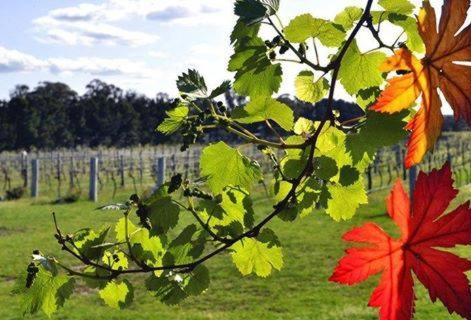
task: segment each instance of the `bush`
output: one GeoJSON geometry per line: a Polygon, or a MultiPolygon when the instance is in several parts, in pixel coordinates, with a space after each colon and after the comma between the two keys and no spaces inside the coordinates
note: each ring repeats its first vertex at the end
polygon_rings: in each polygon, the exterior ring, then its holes
{"type": "Polygon", "coordinates": [[[17,187],[6,191],[5,200],[16,200],[22,198],[25,192],[25,188],[23,187],[17,187]]]}

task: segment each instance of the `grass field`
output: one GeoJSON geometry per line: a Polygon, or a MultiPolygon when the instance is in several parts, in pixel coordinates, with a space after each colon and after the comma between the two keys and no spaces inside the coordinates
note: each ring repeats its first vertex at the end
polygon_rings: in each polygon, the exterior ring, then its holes
{"type": "MultiPolygon", "coordinates": [[[[105,307],[94,291],[79,286],[73,297],[54,317],[58,319],[177,319],[267,319],[300,319],[376,319],[377,310],[366,307],[368,299],[378,280],[377,276],[358,286],[350,287],[329,283],[327,279],[346,246],[340,239],[341,235],[350,228],[367,220],[375,221],[390,231],[397,232],[385,214],[384,200],[386,191],[370,195],[370,204],[361,207],[354,220],[337,224],[321,212],[291,223],[286,223],[276,220],[270,225],[279,235],[284,247],[284,268],[267,279],[241,276],[234,266],[228,254],[218,256],[207,264],[211,272],[211,286],[203,295],[188,300],[179,306],[169,307],[161,304],[137,285],[134,304],[123,312],[105,307]]],[[[97,205],[84,201],[67,205],[52,205],[42,202],[31,204],[31,199],[0,203],[0,306],[0,319],[22,319],[18,298],[9,294],[18,271],[25,270],[32,250],[38,248],[47,253],[53,253],[60,257],[65,257],[58,249],[53,234],[53,227],[50,213],[54,210],[58,214],[63,230],[72,231],[88,225],[99,226],[113,220],[113,214],[93,210],[97,205]]],[[[449,315],[440,302],[432,304],[421,286],[417,285],[418,295],[416,319],[438,320],[443,319],[459,319],[449,315]]],[[[460,194],[460,200],[470,199],[471,187],[467,186],[460,194]]],[[[259,202],[256,207],[259,213],[270,209],[267,203],[259,202]]],[[[460,255],[471,258],[471,249],[459,248],[460,255]]],[[[35,315],[33,319],[44,319],[43,315],[35,315]]],[[[117,198],[125,199],[125,193],[120,193],[117,198]]]]}

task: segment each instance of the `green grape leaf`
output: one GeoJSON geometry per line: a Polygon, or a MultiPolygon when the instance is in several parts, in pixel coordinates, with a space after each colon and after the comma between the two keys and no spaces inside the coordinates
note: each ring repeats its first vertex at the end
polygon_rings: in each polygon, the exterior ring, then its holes
{"type": "MultiPolygon", "coordinates": [[[[157,236],[151,236],[148,229],[141,228],[137,228],[131,221],[128,221],[128,229],[130,241],[133,253],[137,258],[150,264],[154,264],[162,261],[162,257],[164,253],[163,244],[161,239],[157,236]]],[[[116,238],[118,242],[125,242],[125,218],[123,217],[117,222],[115,229],[116,234],[116,238]]]]}
{"type": "Polygon", "coordinates": [[[104,242],[108,233],[109,228],[105,228],[101,230],[98,233],[88,228],[77,231],[73,236],[74,245],[78,248],[77,252],[85,256],[91,260],[97,259],[101,258],[105,249],[104,247],[100,247],[104,242]]]}
{"type": "Polygon", "coordinates": [[[300,100],[305,101],[310,103],[314,103],[320,101],[324,97],[327,92],[329,88],[329,84],[326,78],[321,78],[314,81],[314,76],[313,72],[309,71],[302,71],[297,75],[295,82],[295,87],[296,95],[300,100]]]}
{"type": "Polygon", "coordinates": [[[123,252],[119,251],[109,252],[111,251],[105,251],[102,260],[105,265],[107,265],[114,270],[123,270],[128,268],[128,260],[126,256],[123,252]]]}
{"type": "Polygon", "coordinates": [[[230,40],[232,45],[235,47],[237,47],[244,44],[244,40],[249,39],[256,38],[259,32],[260,28],[260,24],[256,24],[248,25],[239,19],[234,27],[234,28],[230,36],[230,40]]]}
{"type": "Polygon", "coordinates": [[[194,99],[199,98],[204,98],[208,96],[207,86],[203,77],[194,69],[190,69],[185,73],[179,76],[176,83],[181,95],[185,95],[189,97],[194,99]]]}
{"type": "Polygon", "coordinates": [[[169,305],[174,305],[179,303],[190,295],[198,295],[200,294],[209,287],[210,279],[208,270],[204,265],[199,265],[189,273],[183,274],[174,274],[169,272],[157,277],[158,276],[153,275],[146,279],[146,286],[148,290],[162,302],[169,305]]]}
{"type": "Polygon", "coordinates": [[[279,8],[279,0],[236,0],[234,8],[234,13],[239,16],[241,21],[250,25],[262,21],[265,17],[270,16],[276,13],[279,8]]]}
{"type": "Polygon", "coordinates": [[[338,171],[338,169],[337,164],[335,160],[329,157],[325,156],[322,156],[315,159],[317,164],[316,176],[324,180],[328,180],[337,175],[338,171]]]}
{"type": "Polygon", "coordinates": [[[419,33],[418,28],[417,22],[416,18],[407,15],[394,12],[384,11],[371,11],[372,21],[374,25],[387,21],[396,26],[402,28],[407,37],[406,46],[411,50],[420,53],[424,52],[425,48],[423,41],[419,33]]]}
{"type": "Polygon", "coordinates": [[[63,306],[66,300],[70,297],[73,292],[75,281],[74,279],[64,275],[54,274],[39,266],[39,271],[30,287],[26,289],[26,275],[22,275],[18,278],[12,293],[20,295],[21,299],[21,305],[24,315],[28,314],[35,314],[40,310],[50,317],[58,308],[63,306]]]}
{"type": "Polygon", "coordinates": [[[418,30],[417,20],[415,18],[408,16],[394,13],[388,14],[388,20],[393,24],[398,26],[402,28],[407,36],[406,44],[409,49],[413,51],[421,53],[425,51],[425,46],[421,37],[418,30]]]}
{"type": "Polygon", "coordinates": [[[293,112],[289,106],[270,97],[258,97],[253,99],[244,107],[239,107],[234,110],[232,114],[233,119],[240,123],[248,124],[267,120],[271,120],[275,122],[286,131],[290,131],[292,129],[294,120],[293,112]]]}
{"type": "Polygon", "coordinates": [[[357,168],[354,167],[349,165],[344,165],[340,170],[339,180],[340,184],[344,186],[348,186],[354,184],[358,179],[359,181],[360,173],[357,168]]]}
{"type": "Polygon", "coordinates": [[[163,262],[165,265],[180,264],[190,263],[194,261],[198,256],[200,256],[204,248],[205,240],[205,233],[198,229],[197,229],[196,225],[192,224],[184,228],[178,236],[170,242],[163,258],[163,262]]]}
{"type": "Polygon", "coordinates": [[[249,228],[253,225],[254,218],[253,203],[247,191],[239,187],[234,187],[230,186],[225,188],[221,194],[220,199],[216,200],[203,200],[199,202],[197,209],[203,221],[208,221],[208,225],[212,228],[230,227],[233,222],[237,223],[242,226],[249,228]]]}
{"type": "Polygon", "coordinates": [[[368,200],[366,191],[362,181],[360,180],[351,185],[345,186],[335,183],[327,183],[327,190],[329,194],[329,198],[327,201],[326,213],[330,215],[335,221],[346,220],[351,219],[360,205],[361,204],[366,204],[368,200]]]}
{"type": "Polygon", "coordinates": [[[180,104],[174,109],[170,110],[166,112],[167,117],[164,120],[157,128],[158,131],[167,135],[171,134],[177,131],[181,127],[183,122],[187,117],[189,112],[189,108],[184,104],[180,104]]]}
{"type": "MultiPolygon", "coordinates": [[[[126,240],[125,225],[125,218],[123,217],[118,220],[114,230],[116,234],[116,241],[119,242],[125,242],[126,240]]],[[[128,221],[128,232],[130,236],[136,232],[136,231],[140,229],[138,228],[130,221],[128,221]]]]}
{"type": "Polygon", "coordinates": [[[387,11],[393,12],[401,14],[405,14],[407,15],[412,13],[415,7],[414,6],[409,0],[379,0],[377,3],[387,11]]]}
{"type": "Polygon", "coordinates": [[[304,118],[305,117],[299,117],[295,123],[293,129],[294,133],[301,136],[306,137],[314,132],[316,128],[316,126],[312,120],[304,118]]]}
{"type": "Polygon", "coordinates": [[[385,54],[381,52],[361,53],[355,41],[353,41],[349,47],[343,59],[339,72],[339,78],[341,83],[347,92],[352,95],[357,94],[362,89],[370,87],[379,86],[384,80],[379,69],[380,64],[383,63],[386,58],[385,54]]]}
{"type": "Polygon", "coordinates": [[[373,103],[374,103],[381,92],[381,89],[378,87],[368,87],[370,88],[360,89],[358,92],[356,96],[356,101],[359,106],[364,110],[373,103]]]}
{"type": "Polygon", "coordinates": [[[350,6],[348,7],[347,7],[341,12],[335,16],[334,21],[337,24],[342,26],[345,32],[349,30],[354,26],[355,22],[359,20],[361,17],[363,13],[363,9],[358,7],[350,6]]]}
{"type": "Polygon", "coordinates": [[[203,265],[199,265],[190,273],[190,277],[187,278],[186,284],[184,288],[185,292],[190,295],[199,295],[209,287],[210,281],[209,270],[203,265]]]}
{"type": "Polygon", "coordinates": [[[211,99],[212,99],[221,95],[228,91],[231,87],[231,82],[228,80],[226,80],[213,90],[211,92],[208,98],[211,99]]]}
{"type": "Polygon", "coordinates": [[[145,201],[145,205],[149,211],[148,215],[152,225],[152,232],[159,235],[164,234],[168,232],[168,230],[173,229],[177,225],[179,218],[180,209],[179,205],[172,201],[172,198],[169,196],[163,196],[153,195],[149,200],[145,201]]]}
{"type": "MultiPolygon", "coordinates": [[[[277,216],[284,221],[294,221],[299,216],[304,217],[310,214],[314,208],[314,202],[319,198],[320,185],[316,178],[312,177],[303,182],[298,188],[296,199],[296,203],[290,203],[285,210],[284,210],[277,216]]],[[[273,186],[273,196],[275,204],[283,200],[288,194],[292,187],[292,183],[285,181],[276,181],[273,186]]]]}
{"type": "Polygon", "coordinates": [[[122,282],[115,280],[110,281],[104,288],[99,291],[99,295],[106,305],[118,309],[122,309],[130,305],[133,300],[134,296],[134,290],[131,283],[127,280],[123,280],[122,282]]]}
{"type": "Polygon", "coordinates": [[[182,287],[181,283],[183,280],[182,276],[178,274],[174,275],[165,274],[165,273],[159,276],[152,275],[146,279],[145,285],[148,290],[163,303],[170,305],[175,305],[179,303],[183,300],[189,296],[182,287]]]}
{"type": "Polygon", "coordinates": [[[266,277],[270,275],[273,269],[280,270],[283,265],[283,257],[281,247],[279,241],[274,232],[269,229],[264,229],[257,238],[247,238],[239,241],[232,246],[232,258],[234,263],[243,276],[253,273],[261,277],[266,277]]]}
{"type": "Polygon", "coordinates": [[[366,158],[368,163],[372,161],[376,152],[379,148],[393,145],[406,138],[407,132],[403,129],[406,124],[404,120],[408,113],[407,111],[391,114],[384,114],[370,111],[367,114],[366,124],[362,127],[359,133],[348,135],[346,143],[347,149],[350,153],[354,164],[355,164],[366,158]]]}
{"type": "Polygon", "coordinates": [[[323,19],[315,18],[310,14],[304,14],[294,18],[284,30],[286,39],[291,42],[298,43],[304,42],[310,38],[317,38],[324,46],[331,47],[339,47],[345,38],[345,33],[342,26],[323,19]]]}
{"type": "Polygon", "coordinates": [[[259,65],[260,69],[252,67],[246,67],[242,70],[239,70],[236,75],[236,79],[233,85],[235,91],[241,95],[254,96],[269,96],[274,93],[278,92],[282,81],[282,69],[280,64],[273,64],[267,59],[259,65]]]}
{"type": "MultiPolygon", "coordinates": [[[[101,268],[97,268],[92,266],[87,266],[81,271],[85,274],[92,276],[99,277],[108,277],[112,274],[110,272],[101,268]]],[[[83,277],[82,279],[86,284],[88,287],[97,289],[101,289],[105,287],[108,282],[108,280],[89,277],[83,277]]]]}
{"type": "Polygon", "coordinates": [[[211,190],[215,193],[220,193],[227,185],[240,186],[250,191],[252,185],[260,179],[261,175],[259,165],[251,161],[240,153],[237,149],[231,147],[221,141],[215,144],[213,144],[203,149],[200,161],[200,165],[201,175],[208,177],[208,184],[211,190]]]}
{"type": "Polygon", "coordinates": [[[231,57],[228,66],[228,70],[232,72],[236,72],[233,87],[235,91],[241,95],[250,96],[270,96],[279,90],[282,79],[282,70],[280,64],[272,64],[267,55],[267,48],[263,40],[258,37],[245,37],[234,46],[235,52],[231,57]]]}
{"type": "MultiPolygon", "coordinates": [[[[306,150],[296,149],[289,149],[285,150],[286,155],[282,157],[280,161],[280,167],[283,173],[286,177],[294,179],[299,176],[306,165],[307,160],[309,153],[310,148],[306,148],[306,150]]],[[[304,138],[300,136],[292,136],[285,139],[286,144],[301,144],[305,142],[304,138]]]]}
{"type": "Polygon", "coordinates": [[[154,264],[161,262],[165,251],[163,247],[162,241],[159,237],[154,235],[150,235],[149,230],[142,228],[133,234],[130,239],[131,244],[133,253],[138,259],[154,264]]]}

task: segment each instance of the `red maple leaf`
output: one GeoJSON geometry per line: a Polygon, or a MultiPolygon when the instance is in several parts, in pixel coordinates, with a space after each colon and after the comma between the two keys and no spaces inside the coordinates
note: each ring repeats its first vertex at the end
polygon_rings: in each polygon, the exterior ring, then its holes
{"type": "Polygon", "coordinates": [[[463,245],[471,244],[471,214],[470,201],[464,203],[448,214],[444,214],[450,203],[456,196],[458,192],[452,185],[453,181],[449,164],[445,164],[441,170],[434,170],[428,175],[420,173],[415,187],[412,206],[401,182],[397,181],[387,201],[388,213],[402,232],[400,239],[393,239],[375,223],[367,223],[344,234],[343,239],[347,241],[367,243],[367,247],[356,247],[347,249],[346,254],[340,261],[329,280],[344,284],[352,285],[363,281],[372,275],[382,272],[382,276],[369,301],[369,306],[380,308],[380,320],[406,320],[412,318],[414,311],[414,293],[412,271],[428,290],[431,300],[435,302],[437,298],[441,300],[450,313],[455,312],[467,319],[471,319],[471,289],[465,272],[471,269],[471,261],[457,256],[449,252],[437,250],[436,247],[451,248],[459,244],[463,245]]]}

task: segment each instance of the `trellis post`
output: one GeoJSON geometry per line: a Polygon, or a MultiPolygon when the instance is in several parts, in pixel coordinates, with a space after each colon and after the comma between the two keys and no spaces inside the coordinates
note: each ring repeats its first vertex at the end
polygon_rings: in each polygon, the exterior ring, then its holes
{"type": "Polygon", "coordinates": [[[89,200],[96,202],[98,201],[98,190],[97,186],[98,182],[98,158],[93,156],[90,160],[90,179],[89,196],[89,200]]]}

